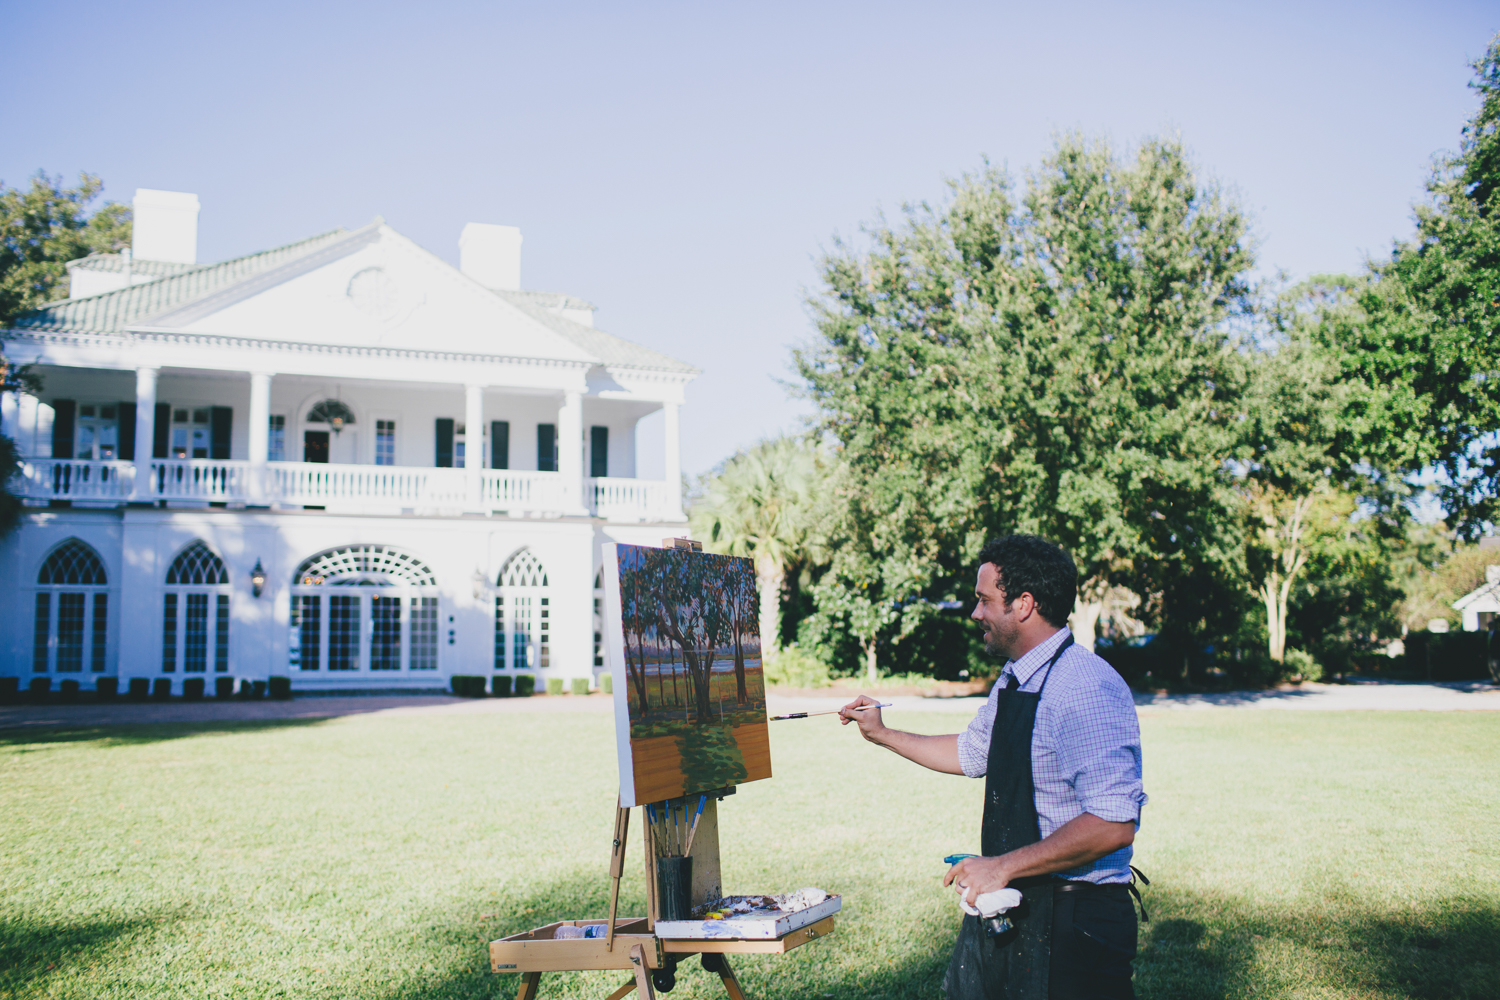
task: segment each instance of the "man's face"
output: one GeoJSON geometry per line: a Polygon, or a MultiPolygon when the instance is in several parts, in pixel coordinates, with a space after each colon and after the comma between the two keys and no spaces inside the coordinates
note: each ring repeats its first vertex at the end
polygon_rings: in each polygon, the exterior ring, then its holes
{"type": "Polygon", "coordinates": [[[1029,595],[1022,595],[1022,600],[1007,602],[999,584],[999,573],[994,564],[984,563],[979,568],[975,592],[977,605],[970,617],[983,626],[985,651],[993,656],[1005,659],[1014,658],[1012,650],[1017,648],[1024,611],[1022,607],[1029,595]]]}

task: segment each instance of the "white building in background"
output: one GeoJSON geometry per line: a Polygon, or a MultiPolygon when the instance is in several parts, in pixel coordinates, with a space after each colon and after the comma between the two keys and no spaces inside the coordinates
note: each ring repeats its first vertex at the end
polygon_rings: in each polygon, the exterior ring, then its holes
{"type": "Polygon", "coordinates": [[[1487,630],[1500,611],[1500,565],[1488,565],[1486,569],[1486,582],[1479,587],[1452,603],[1452,607],[1461,612],[1463,629],[1467,631],[1487,630]]]}
{"type": "Polygon", "coordinates": [[[592,327],[592,306],[569,295],[520,290],[520,231],[509,227],[469,223],[460,239],[461,268],[454,268],[379,221],[217,264],[196,264],[198,200],[191,194],[137,191],[133,250],[71,262],[71,297],[25,315],[1,335],[10,361],[35,365],[45,384],[39,396],[3,394],[3,433],[18,441],[26,464],[18,489],[31,507],[19,530],[0,543],[0,675],[80,680],[86,690],[99,677],[170,679],[176,694],[186,678],[260,679],[290,675],[294,689],[442,688],[452,674],[595,677],[603,667],[595,589],[604,541],[647,542],[683,533],[677,412],[695,368],[592,327]],[[635,450],[637,422],[665,410],[665,481],[638,479],[635,450]]]}

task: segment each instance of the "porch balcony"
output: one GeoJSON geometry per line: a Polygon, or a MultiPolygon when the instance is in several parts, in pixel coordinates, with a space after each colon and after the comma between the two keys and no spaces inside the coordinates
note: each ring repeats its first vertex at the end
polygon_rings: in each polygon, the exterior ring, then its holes
{"type": "MultiPolygon", "coordinates": [[[[33,458],[24,460],[13,490],[32,506],[64,501],[80,507],[112,507],[134,501],[182,506],[313,508],[345,513],[380,514],[448,514],[478,512],[537,517],[574,513],[567,509],[565,478],[562,473],[481,469],[476,478],[466,469],[294,462],[253,463],[240,460],[185,459],[151,460],[149,482],[136,491],[137,464],[132,462],[33,458]]],[[[612,477],[590,477],[583,480],[583,503],[588,514],[612,521],[669,521],[681,519],[681,512],[672,510],[666,482],[612,477]]]]}

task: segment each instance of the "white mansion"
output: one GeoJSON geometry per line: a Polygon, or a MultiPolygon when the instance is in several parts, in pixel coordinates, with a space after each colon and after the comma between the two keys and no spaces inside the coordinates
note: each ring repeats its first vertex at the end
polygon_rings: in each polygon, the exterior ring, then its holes
{"type": "Polygon", "coordinates": [[[294,689],[443,688],[452,674],[596,677],[603,667],[596,586],[603,542],[655,543],[686,531],[681,507],[677,412],[694,368],[593,328],[591,305],[569,295],[519,290],[520,232],[512,227],[470,224],[462,232],[458,270],[378,221],[221,263],[196,264],[198,201],[192,194],[137,191],[133,250],[71,262],[71,296],[23,316],[0,335],[10,362],[33,365],[45,384],[38,396],[3,393],[3,433],[19,443],[24,474],[10,485],[30,505],[19,530],[0,542],[0,677],[75,679],[87,690],[99,676],[170,680],[174,694],[192,677],[256,680],[286,674],[294,689]],[[665,481],[636,479],[636,423],[664,409],[665,481]]]}

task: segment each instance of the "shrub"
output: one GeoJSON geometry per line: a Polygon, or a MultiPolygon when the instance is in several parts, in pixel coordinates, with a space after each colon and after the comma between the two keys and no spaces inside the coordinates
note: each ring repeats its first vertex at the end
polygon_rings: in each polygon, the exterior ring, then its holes
{"type": "Polygon", "coordinates": [[[170,678],[159,678],[154,681],[152,691],[152,696],[158,700],[166,700],[170,698],[172,691],[172,683],[170,678]]]}
{"type": "Polygon", "coordinates": [[[70,701],[76,700],[80,689],[80,685],[78,681],[74,679],[67,679],[60,682],[60,693],[63,699],[70,701]]]}
{"type": "Polygon", "coordinates": [[[189,678],[184,680],[182,694],[185,699],[192,700],[200,700],[204,697],[206,685],[205,678],[189,678]]]}
{"type": "Polygon", "coordinates": [[[1293,680],[1300,681],[1318,681],[1323,679],[1324,674],[1322,666],[1314,658],[1311,653],[1300,649],[1287,649],[1284,656],[1285,665],[1293,680]]]}
{"type": "Polygon", "coordinates": [[[9,703],[13,702],[17,699],[19,690],[19,678],[12,676],[0,677],[0,703],[9,703]]]}
{"type": "MultiPolygon", "coordinates": [[[[265,697],[268,687],[268,682],[260,680],[254,680],[251,685],[251,693],[250,697],[257,699],[265,697]]],[[[288,693],[290,684],[288,679],[288,693]]]]}
{"type": "Polygon", "coordinates": [[[40,698],[48,694],[51,689],[51,679],[47,677],[35,677],[30,681],[29,690],[33,697],[40,698]]]}
{"type": "Polygon", "coordinates": [[[764,675],[767,683],[800,688],[819,688],[827,686],[831,683],[828,664],[802,650],[795,643],[780,651],[778,655],[765,666],[764,675]]]}
{"type": "Polygon", "coordinates": [[[590,690],[590,679],[586,677],[573,678],[571,684],[572,690],[572,694],[576,695],[585,696],[589,694],[590,690]]]}
{"type": "Polygon", "coordinates": [[[512,682],[513,678],[510,675],[502,674],[494,676],[491,682],[491,688],[492,692],[495,697],[507,698],[511,696],[512,690],[512,682]]]}
{"type": "Polygon", "coordinates": [[[118,691],[119,677],[100,677],[96,679],[96,694],[101,699],[112,699],[117,695],[118,691]]]}
{"type": "Polygon", "coordinates": [[[535,676],[528,674],[520,674],[515,677],[514,690],[515,697],[528,697],[533,694],[535,687],[535,676]]]}
{"type": "Polygon", "coordinates": [[[285,676],[270,676],[269,681],[269,689],[270,697],[275,700],[290,700],[292,696],[290,677],[285,676]]]}
{"type": "Polygon", "coordinates": [[[485,680],[482,676],[472,675],[452,675],[450,679],[451,689],[455,695],[468,698],[485,697],[485,680]]]}
{"type": "Polygon", "coordinates": [[[612,673],[605,672],[600,674],[599,681],[600,690],[605,694],[612,695],[612,673]]]}
{"type": "Polygon", "coordinates": [[[140,701],[146,700],[149,694],[150,682],[148,678],[130,678],[128,686],[128,696],[131,700],[140,701]]]}
{"type": "Polygon", "coordinates": [[[1437,681],[1488,680],[1492,677],[1487,655],[1500,656],[1500,642],[1494,651],[1487,650],[1489,632],[1481,630],[1472,632],[1431,633],[1424,631],[1408,633],[1405,640],[1407,667],[1418,676],[1437,681]]]}
{"type": "Polygon", "coordinates": [[[559,696],[563,694],[563,679],[559,677],[550,677],[546,679],[546,693],[550,696],[559,696]]]}

